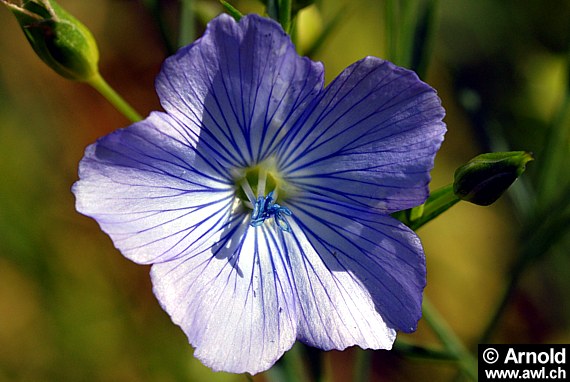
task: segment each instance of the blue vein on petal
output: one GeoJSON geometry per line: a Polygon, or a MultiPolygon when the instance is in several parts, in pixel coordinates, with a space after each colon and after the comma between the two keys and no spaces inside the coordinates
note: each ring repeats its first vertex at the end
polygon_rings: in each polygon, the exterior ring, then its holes
{"type": "MultiPolygon", "coordinates": [[[[404,248],[411,252],[415,251],[408,244],[372,226],[373,224],[384,226],[393,227],[405,231],[396,224],[392,225],[385,222],[374,221],[372,218],[364,218],[365,215],[383,215],[370,210],[351,207],[354,211],[354,216],[338,211],[346,206],[346,204],[325,198],[317,197],[309,197],[307,200],[313,201],[312,206],[318,205],[318,209],[322,212],[327,212],[352,221],[357,222],[374,231],[381,237],[387,237],[398,243],[404,248]]],[[[355,233],[351,232],[341,225],[335,224],[331,221],[324,220],[314,213],[309,212],[308,208],[299,203],[292,202],[298,209],[319,222],[332,229],[334,225],[342,231],[355,235],[355,233]]],[[[396,254],[396,253],[382,246],[375,241],[363,238],[363,241],[370,243],[372,245],[382,248],[382,250],[388,253],[396,254]]],[[[320,237],[313,232],[307,224],[297,223],[304,226],[317,238],[320,237]]],[[[354,243],[343,235],[340,235],[349,242],[354,243]]],[[[407,265],[413,268],[413,264],[405,261],[407,265]]],[[[324,246],[325,242],[319,239],[318,241],[324,246]]],[[[335,229],[333,229],[337,234],[341,234],[335,229]]],[[[355,246],[361,250],[364,249],[359,246],[355,246]]],[[[393,222],[395,223],[398,221],[394,219],[393,222]]]]}
{"type": "MultiPolygon", "coordinates": [[[[115,149],[113,149],[108,146],[103,145],[100,147],[118,156],[137,162],[147,168],[139,168],[140,171],[166,176],[183,182],[204,188],[211,191],[223,191],[226,189],[215,189],[176,175],[159,167],[141,161],[133,157],[115,149]]],[[[165,163],[191,172],[222,184],[229,184],[220,179],[214,178],[202,172],[198,171],[193,167],[185,167],[163,158],[154,157],[146,153],[142,152],[135,147],[127,144],[123,142],[119,142],[120,145],[131,150],[142,157],[144,157],[165,163]]],[[[136,168],[131,165],[122,165],[116,164],[115,167],[130,168],[136,168]]],[[[141,137],[139,136],[140,139],[146,140],[141,137]]],[[[175,154],[168,153],[173,156],[175,154]]],[[[148,141],[147,142],[152,144],[152,142],[148,141]]],[[[159,147],[153,144],[154,146],[159,147]]]]}
{"type": "MultiPolygon", "coordinates": [[[[336,100],[334,99],[343,89],[344,84],[350,80],[350,75],[347,75],[336,89],[334,94],[323,108],[320,115],[304,135],[304,139],[310,136],[310,135],[324,118],[334,110],[334,108],[330,108],[331,103],[336,100]]],[[[286,151],[281,156],[282,162],[287,163],[287,167],[291,158],[295,153],[295,149],[289,151],[290,145],[281,145],[286,151]]],[[[293,129],[283,141],[289,143],[298,137],[302,130],[303,129],[297,128],[298,129],[293,129]]],[[[363,78],[341,97],[341,99],[336,101],[336,105],[343,100],[354,90],[360,82],[378,68],[374,68],[368,73],[363,78]]],[[[307,110],[306,119],[314,112],[313,108],[317,106],[319,102],[316,102],[307,110]]],[[[323,99],[328,95],[328,91],[326,90],[320,94],[319,101],[323,99]]],[[[328,130],[332,125],[331,123],[324,131],[328,130]]],[[[350,74],[351,74],[357,69],[355,67],[350,74]]],[[[319,139],[317,138],[309,147],[316,141],[319,139]]],[[[379,81],[380,85],[382,85],[382,81],[379,81]]]]}
{"type": "MultiPolygon", "coordinates": [[[[299,238],[293,233],[295,243],[302,256],[303,266],[307,279],[310,280],[311,278],[309,274],[309,267],[322,288],[324,293],[332,304],[333,302],[331,295],[327,289],[325,283],[317,273],[315,266],[309,259],[303,247],[299,238]]],[[[323,316],[329,317],[331,312],[322,313],[319,304],[315,304],[314,308],[318,313],[317,315],[321,323],[322,327],[326,328],[327,327],[326,323],[327,319],[323,319],[323,316]]],[[[336,285],[347,291],[341,284],[339,284],[333,272],[329,272],[336,285]]],[[[308,326],[309,324],[309,319],[304,309],[301,308],[303,317],[308,326]]],[[[312,295],[316,296],[315,290],[312,281],[308,282],[312,295]]],[[[327,329],[325,333],[330,342],[334,341],[327,329]]],[[[310,332],[304,334],[311,335],[311,339],[314,343],[315,339],[310,332]]],[[[295,219],[300,226],[303,226],[299,220],[295,219]]],[[[342,266],[346,271],[346,268],[337,260],[338,264],[342,266]]],[[[325,267],[330,270],[328,264],[324,263],[325,267]]],[[[335,310],[335,311],[340,318],[340,314],[335,310]]],[[[332,254],[329,248],[326,249],[332,254]]],[[[311,231],[310,231],[313,235],[315,234],[311,231]]]]}
{"type": "MultiPolygon", "coordinates": [[[[245,157],[238,158],[232,154],[236,153],[241,153],[235,143],[236,141],[233,136],[232,130],[228,128],[229,125],[226,119],[225,113],[222,112],[222,108],[214,92],[209,93],[215,102],[220,115],[224,121],[227,131],[227,133],[214,116],[211,110],[204,103],[200,101],[200,96],[189,86],[188,91],[194,92],[194,98],[204,109],[213,122],[217,127],[218,134],[209,127],[204,125],[202,120],[195,112],[192,106],[188,104],[185,97],[182,94],[178,93],[187,110],[181,109],[177,104],[170,103],[184,118],[188,118],[194,125],[200,128],[200,131],[207,133],[214,142],[220,149],[217,149],[206,143],[211,152],[216,153],[225,160],[233,165],[239,164],[245,166],[245,157]],[[233,153],[218,139],[220,133],[225,139],[234,149],[233,153]],[[221,150],[225,152],[226,156],[222,154],[221,150]],[[187,112],[191,113],[194,116],[190,116],[187,112]],[[228,131],[231,137],[228,137],[228,131]]],[[[178,88],[172,82],[170,78],[166,75],[166,80],[172,89],[178,88]]],[[[203,55],[200,56],[201,60],[204,66],[203,68],[207,74],[207,67],[203,55]]],[[[214,90],[214,85],[212,79],[208,76],[209,87],[214,90]]],[[[187,83],[190,83],[185,71],[180,69],[187,83]]],[[[184,125],[184,122],[179,120],[175,115],[170,115],[177,120],[179,124],[184,125]]],[[[173,65],[180,67],[180,63],[176,61],[173,65]]]]}
{"type": "MultiPolygon", "coordinates": [[[[210,137],[228,156],[223,155],[220,151],[208,144],[208,145],[213,152],[216,152],[227,161],[231,163],[233,159],[233,165],[238,164],[242,166],[246,164],[245,159],[241,153],[236,143],[237,141],[233,135],[232,130],[226,118],[226,116],[215,92],[211,91],[209,94],[215,102],[220,116],[222,118],[227,131],[227,133],[218,120],[214,116],[214,111],[209,108],[205,103],[200,101],[200,98],[193,89],[192,91],[194,94],[196,102],[199,102],[213,122],[216,126],[219,132],[233,148],[235,152],[232,152],[218,139],[217,134],[209,126],[205,126],[199,116],[195,114],[193,109],[186,101],[183,96],[181,97],[189,111],[191,111],[195,118],[201,122],[192,121],[195,125],[200,127],[200,131],[206,132],[210,137]],[[237,158],[233,153],[237,153],[241,158],[237,158]]],[[[207,71],[207,65],[202,53],[200,57],[204,66],[204,70],[208,74],[207,78],[209,83],[210,89],[214,89],[214,84],[207,71]]],[[[184,111],[179,108],[177,108],[182,115],[188,118],[191,116],[186,115],[184,111]]],[[[187,82],[190,83],[185,71],[182,71],[187,82]]],[[[168,79],[167,79],[172,87],[174,88],[174,84],[168,79]]]]}
{"type": "MultiPolygon", "coordinates": [[[[317,144],[322,134],[312,141],[304,150],[303,155],[305,155],[330,141],[337,140],[339,136],[351,128],[362,123],[381,112],[385,112],[390,109],[396,108],[400,104],[419,97],[423,94],[431,92],[428,89],[424,89],[411,97],[406,98],[388,106],[389,100],[344,130],[325,140],[317,144]]],[[[318,117],[313,126],[305,136],[306,137],[329,115],[336,109],[330,105],[334,100],[336,106],[352,94],[361,82],[383,67],[385,64],[371,70],[367,73],[355,84],[349,89],[344,89],[344,93],[338,101],[334,98],[342,91],[345,84],[349,79],[350,75],[342,82],[318,117]]],[[[384,76],[377,86],[373,88],[358,101],[342,113],[323,130],[327,131],[342,118],[346,116],[355,106],[365,101],[370,96],[377,93],[383,88],[396,81],[409,75],[410,74],[401,74],[387,82],[383,82],[388,75],[384,76]]],[[[341,151],[346,150],[347,147],[373,132],[379,132],[376,126],[369,129],[358,137],[352,139],[352,141],[345,145],[341,151]]],[[[414,86],[410,85],[402,90],[393,98],[397,98],[414,86]]],[[[289,167],[294,163],[287,159],[282,159],[286,163],[285,167],[289,167]]],[[[288,138],[290,142],[299,133],[299,129],[288,138]]],[[[294,155],[294,149],[285,155],[289,158],[294,155]]],[[[395,115],[400,115],[414,106],[399,112],[395,115]]],[[[392,126],[393,124],[382,126],[382,129],[392,126]]],[[[410,114],[406,119],[415,116],[410,114]]],[[[325,97],[327,93],[323,93],[322,97],[325,97]]],[[[439,107],[435,107],[428,110],[436,109],[439,107]]],[[[289,145],[283,145],[285,148],[289,145]]]]}
{"type": "MultiPolygon", "coordinates": [[[[210,96],[213,98],[218,113],[213,113],[203,102],[202,105],[209,116],[216,126],[218,131],[228,143],[232,145],[235,151],[241,156],[241,160],[244,161],[245,159],[241,150],[239,150],[238,143],[233,135],[232,131],[229,127],[230,124],[226,118],[226,113],[222,112],[223,108],[218,97],[215,92],[210,92],[210,96]],[[223,124],[225,128],[214,118],[214,114],[218,114],[223,120],[223,124]]],[[[240,121],[234,105],[235,101],[230,98],[228,91],[228,84],[226,84],[223,77],[221,79],[221,84],[224,89],[226,100],[239,127],[250,155],[252,154],[251,147],[250,137],[246,137],[245,126],[241,125],[247,121],[240,121]]],[[[219,135],[208,127],[202,124],[197,124],[196,121],[173,104],[178,110],[180,112],[188,118],[196,125],[200,125],[202,131],[205,131],[214,141],[224,151],[234,160],[238,159],[231,154],[227,149],[227,146],[221,144],[222,142],[215,136],[219,135]]],[[[293,106],[284,120],[278,130],[271,139],[264,151],[260,154],[261,146],[256,152],[258,160],[266,155],[279,133],[292,115],[294,114],[295,109],[293,106]]],[[[292,85],[289,85],[286,92],[280,100],[269,121],[266,121],[263,127],[263,135],[265,136],[266,131],[283,100],[290,91],[292,85]]],[[[297,95],[295,102],[301,103],[310,96],[311,92],[306,92],[303,97],[304,91],[300,90],[297,95]],[[302,99],[299,101],[302,96],[302,99]]],[[[216,88],[212,79],[208,76],[209,87],[212,89],[216,88]]],[[[303,85],[301,89],[306,87],[310,71],[309,69],[303,85]]],[[[211,150],[220,154],[219,150],[215,150],[212,146],[208,145],[211,150]]],[[[189,111],[196,116],[191,107],[189,107],[189,111]]],[[[167,79],[171,87],[174,87],[171,81],[167,79]]],[[[202,55],[202,65],[206,65],[202,55]]],[[[185,104],[188,106],[184,97],[181,97],[185,104]]],[[[297,66],[295,66],[295,70],[297,70],[297,66]]],[[[244,117],[243,112],[241,117],[244,117]]],[[[226,157],[225,160],[230,159],[226,157]]],[[[227,67],[226,70],[230,70],[227,67]]],[[[261,144],[264,141],[260,141],[261,144]]],[[[222,67],[220,62],[219,65],[222,67]]]]}
{"type": "MultiPolygon", "coordinates": [[[[303,97],[303,92],[301,89],[298,93],[295,100],[291,100],[294,106],[292,107],[271,139],[265,146],[265,150],[261,153],[261,148],[262,142],[265,141],[265,131],[273,119],[282,103],[290,92],[292,85],[290,83],[275,109],[269,121],[266,120],[263,133],[263,141],[260,142],[260,159],[265,157],[268,153],[272,151],[274,144],[285,126],[289,123],[289,119],[293,116],[298,105],[303,104],[312,93],[312,91],[308,91],[303,97]]],[[[310,70],[307,70],[307,74],[305,75],[303,85],[299,88],[306,89],[308,81],[310,77],[310,70]]],[[[301,113],[297,118],[298,119],[290,123],[294,126],[299,121],[303,121],[305,114],[301,113]]],[[[297,69],[296,65],[293,74],[293,78],[295,77],[297,69]]],[[[272,84],[270,96],[273,92],[274,84],[272,84]]],[[[307,109],[311,109],[310,105],[307,109]]]]}
{"type": "MultiPolygon", "coordinates": [[[[324,157],[317,159],[294,168],[287,168],[291,172],[304,168],[309,167],[314,164],[325,159],[341,155],[345,152],[353,151],[375,143],[384,141],[394,137],[399,136],[422,127],[415,125],[406,130],[401,130],[395,133],[389,134],[373,140],[368,139],[363,142],[365,137],[370,137],[370,135],[392,127],[404,120],[400,120],[383,126],[378,130],[378,126],[374,126],[351,140],[336,152],[330,154],[324,157]],[[363,143],[356,146],[348,147],[360,141],[363,143]]],[[[302,155],[304,156],[332,141],[338,140],[348,131],[363,123],[377,114],[386,110],[379,108],[348,126],[344,130],[339,132],[314,146],[319,139],[315,139],[305,150],[302,155]]],[[[419,111],[416,113],[408,115],[405,119],[407,119],[424,114],[429,111],[438,109],[438,107],[419,111]]],[[[327,131],[352,109],[349,109],[327,127],[324,131],[327,131]]],[[[392,118],[418,107],[414,105],[402,110],[395,114],[392,118]]],[[[425,142],[431,142],[431,136],[423,141],[417,142],[409,145],[414,145],[425,142]]],[[[292,161],[286,165],[291,166],[296,162],[292,161]]],[[[393,152],[396,150],[386,150],[386,152],[393,152]]],[[[404,100],[399,102],[400,104],[408,100],[404,100]]]]}
{"type": "MultiPolygon", "coordinates": [[[[165,154],[175,158],[184,165],[179,164],[165,158],[152,156],[145,152],[140,150],[135,146],[122,142],[118,143],[129,149],[143,157],[175,166],[184,170],[188,170],[207,179],[224,184],[231,184],[228,181],[213,177],[202,171],[198,171],[196,167],[188,163],[182,158],[170,151],[166,150],[160,146],[146,138],[146,137],[135,132],[126,132],[154,147],[165,154]]],[[[124,155],[120,152],[113,150],[112,151],[116,154],[129,158],[151,168],[155,169],[161,173],[178,179],[185,182],[199,186],[205,187],[199,183],[193,182],[188,179],[182,178],[148,163],[143,163],[132,157],[127,155],[124,155]]],[[[206,163],[211,169],[215,171],[221,176],[223,176],[208,159],[203,156],[198,150],[181,142],[174,137],[161,131],[154,130],[159,134],[173,140],[190,149],[206,163]]],[[[206,187],[212,190],[216,190],[210,187],[206,187]]],[[[105,147],[106,149],[111,150],[109,148],[105,147]]]]}
{"type": "MultiPolygon", "coordinates": [[[[160,254],[157,258],[160,258],[180,244],[199,227],[212,219],[218,215],[220,216],[207,231],[203,233],[192,243],[179,252],[180,254],[168,259],[172,260],[181,256],[185,253],[196,243],[202,240],[210,233],[212,227],[220,224],[226,217],[225,212],[233,202],[233,198],[229,197],[224,199],[228,200],[227,204],[223,205],[215,211],[212,215],[179,230],[173,232],[166,235],[127,249],[130,250],[143,248],[151,244],[162,241],[175,236],[185,233],[181,238],[160,254]]],[[[150,231],[171,223],[177,220],[187,217],[192,213],[206,207],[220,204],[225,200],[223,199],[217,201],[196,206],[189,211],[179,216],[174,217],[169,220],[161,222],[145,229],[124,234],[127,240],[130,235],[150,231]]],[[[117,239],[118,242],[125,239],[117,239]]]]}
{"type": "MultiPolygon", "coordinates": [[[[317,231],[323,230],[316,227],[312,228],[308,225],[303,223],[300,218],[295,220],[309,240],[314,243],[315,241],[325,248],[335,259],[336,263],[346,271],[349,271],[346,265],[339,260],[340,253],[344,259],[350,260],[353,264],[358,266],[386,289],[400,304],[404,309],[406,305],[396,293],[386,286],[385,282],[376,273],[372,273],[369,269],[361,265],[357,258],[344,251],[339,247],[329,242],[323,241],[317,231]],[[335,257],[332,252],[339,252],[335,257]],[[310,235],[313,239],[309,239],[310,235]]],[[[357,245],[357,241],[350,239],[347,235],[355,236],[355,233],[337,224],[323,220],[320,217],[297,205],[297,208],[323,226],[331,230],[340,238],[347,243],[354,245],[364,256],[384,270],[386,276],[391,277],[393,281],[397,283],[397,279],[393,277],[383,264],[379,263],[364,247],[357,245]]],[[[339,214],[338,211],[330,210],[321,206],[320,209],[334,214],[338,214],[341,218],[349,219],[359,223],[385,237],[388,237],[397,242],[408,250],[413,251],[406,244],[394,237],[390,236],[371,225],[371,221],[353,218],[343,214],[339,214]]],[[[364,240],[370,244],[380,248],[388,253],[395,255],[395,253],[377,243],[370,240],[364,240]]],[[[405,263],[413,269],[412,265],[402,257],[398,257],[405,263]]],[[[325,265],[330,271],[330,266],[325,261],[325,265]]],[[[380,223],[380,225],[388,225],[385,223],[380,223]]]]}

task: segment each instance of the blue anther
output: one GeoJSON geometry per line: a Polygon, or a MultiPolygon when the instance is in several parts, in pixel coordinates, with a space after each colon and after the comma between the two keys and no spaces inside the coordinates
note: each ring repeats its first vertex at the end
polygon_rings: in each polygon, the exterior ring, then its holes
{"type": "Polygon", "coordinates": [[[291,232],[290,226],[286,219],[286,216],[291,216],[292,212],[287,207],[283,207],[276,203],[274,203],[273,196],[273,190],[265,197],[262,196],[258,197],[251,215],[251,220],[250,225],[254,227],[260,226],[267,219],[273,217],[278,227],[285,232],[291,232]]]}

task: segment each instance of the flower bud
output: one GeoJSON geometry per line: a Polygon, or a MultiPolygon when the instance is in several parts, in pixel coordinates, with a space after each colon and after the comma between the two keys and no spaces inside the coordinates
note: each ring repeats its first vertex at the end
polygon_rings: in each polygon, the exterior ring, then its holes
{"type": "Polygon", "coordinates": [[[496,201],[525,170],[526,163],[534,159],[531,154],[523,151],[517,151],[515,152],[503,152],[482,154],[474,158],[467,163],[456,170],[454,178],[453,190],[457,197],[461,199],[475,204],[484,206],[489,205],[496,201]]]}
{"type": "Polygon", "coordinates": [[[17,5],[4,0],[0,0],[4,4],[9,7],[17,19],[26,37],[36,53],[46,64],[63,77],[74,80],[87,81],[99,73],[97,66],[99,55],[97,46],[91,33],[86,27],[52,0],[23,0],[21,5],[17,5]]]}

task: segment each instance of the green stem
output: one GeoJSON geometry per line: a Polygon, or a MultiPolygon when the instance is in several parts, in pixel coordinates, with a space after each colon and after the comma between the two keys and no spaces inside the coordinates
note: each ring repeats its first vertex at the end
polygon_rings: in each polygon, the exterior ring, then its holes
{"type": "Polygon", "coordinates": [[[266,372],[266,375],[270,381],[291,381],[308,382],[312,379],[309,376],[309,372],[306,367],[304,360],[306,357],[304,344],[296,343],[290,350],[286,352],[278,364],[278,367],[273,367],[266,372]],[[279,376],[275,375],[275,373],[281,371],[281,375],[279,376]]]}
{"type": "Polygon", "coordinates": [[[437,12],[439,5],[439,0],[428,0],[418,21],[414,33],[414,40],[412,44],[413,49],[412,53],[410,66],[418,75],[422,79],[426,79],[430,60],[433,55],[433,49],[435,41],[435,35],[437,23],[437,12]]]}
{"type": "Polygon", "coordinates": [[[372,353],[373,352],[361,349],[357,349],[356,356],[354,366],[354,371],[353,382],[365,382],[369,381],[372,353]]]}
{"type": "Polygon", "coordinates": [[[266,0],[264,2],[266,6],[266,12],[269,17],[274,20],[280,23],[279,14],[280,7],[278,3],[280,1],[278,0],[266,0]]]}
{"type": "Polygon", "coordinates": [[[235,20],[235,21],[239,22],[243,16],[243,14],[236,8],[231,5],[231,4],[224,0],[220,0],[220,2],[225,9],[228,14],[232,16],[235,20]]]}
{"type": "Polygon", "coordinates": [[[120,112],[128,119],[132,122],[136,122],[141,120],[142,118],[105,80],[104,80],[102,76],[98,74],[90,80],[87,83],[95,89],[102,95],[120,112]]]}
{"type": "Polygon", "coordinates": [[[412,221],[410,227],[412,230],[416,230],[428,222],[432,220],[456,204],[460,200],[453,191],[453,184],[449,184],[449,185],[439,188],[430,195],[424,204],[423,211],[420,217],[412,221]]]}
{"type": "Polygon", "coordinates": [[[161,38],[165,49],[168,55],[172,55],[176,51],[174,44],[170,40],[170,36],[171,34],[162,13],[161,5],[159,0],[143,0],[143,3],[146,7],[152,16],[158,28],[159,32],[161,38]]]}
{"type": "Polygon", "coordinates": [[[181,7],[180,20],[179,31],[178,46],[180,47],[185,46],[191,43],[195,40],[195,18],[194,16],[192,0],[181,0],[181,7]]]}
{"type": "MultiPolygon", "coordinates": [[[[386,56],[389,60],[398,65],[408,68],[412,67],[416,41],[416,34],[419,24],[418,14],[420,9],[420,2],[413,0],[386,0],[384,12],[385,31],[387,52],[386,56]]],[[[426,12],[426,17],[431,16],[426,12]]],[[[426,22],[426,26],[430,23],[426,22]]]]}
{"type": "Polygon", "coordinates": [[[398,65],[408,68],[411,68],[411,61],[414,48],[414,40],[416,27],[417,11],[417,3],[412,0],[400,0],[402,7],[401,17],[399,21],[400,27],[398,46],[400,49],[398,65]]]}
{"type": "Polygon", "coordinates": [[[291,31],[292,9],[292,0],[279,0],[279,21],[283,28],[285,32],[289,34],[291,31]]]}
{"type": "Polygon", "coordinates": [[[541,208],[550,200],[555,197],[561,185],[568,181],[567,174],[566,159],[568,152],[568,140],[570,137],[570,53],[567,57],[566,72],[568,78],[566,85],[564,100],[557,113],[550,127],[541,157],[542,168],[539,174],[539,178],[537,188],[538,207],[541,208]]]}
{"type": "Polygon", "coordinates": [[[385,0],[385,13],[384,17],[385,23],[385,29],[386,43],[387,49],[386,56],[388,60],[397,63],[399,59],[397,51],[398,49],[398,39],[399,31],[397,27],[396,28],[397,23],[398,3],[396,0],[385,0]]]}
{"type": "Polygon", "coordinates": [[[456,358],[461,370],[473,380],[476,381],[478,377],[477,361],[465,347],[440,314],[433,306],[426,297],[424,297],[423,306],[423,318],[432,329],[444,346],[446,350],[456,358]]]}
{"type": "Polygon", "coordinates": [[[397,212],[391,215],[398,219],[415,231],[453,206],[460,200],[453,191],[453,183],[435,190],[433,193],[432,192],[424,204],[408,210],[397,212]]]}

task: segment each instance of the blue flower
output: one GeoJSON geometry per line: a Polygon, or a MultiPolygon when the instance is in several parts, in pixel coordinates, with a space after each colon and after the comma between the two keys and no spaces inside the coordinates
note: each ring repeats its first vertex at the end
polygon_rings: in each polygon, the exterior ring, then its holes
{"type": "Polygon", "coordinates": [[[323,65],[297,55],[293,44],[277,23],[255,15],[246,16],[238,23],[225,14],[211,21],[203,37],[166,60],[155,84],[165,112],[152,112],[148,118],[104,137],[87,148],[79,170],[80,180],[73,186],[78,211],[95,219],[125,257],[137,263],[150,264],[154,292],[159,302],[195,348],[195,356],[214,370],[253,374],[270,368],[297,340],[322,349],[342,349],[354,345],[374,349],[391,349],[397,331],[413,332],[421,315],[422,292],[426,282],[425,257],[417,235],[388,214],[424,203],[428,194],[429,172],[445,131],[444,112],[436,92],[410,71],[374,57],[363,58],[343,71],[329,86],[323,87],[323,65]]]}

